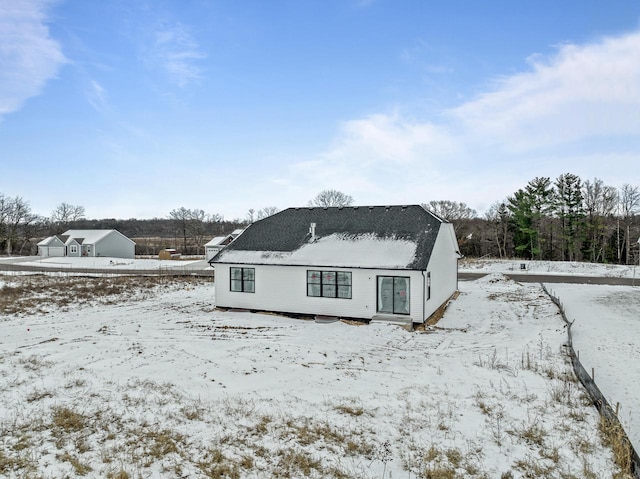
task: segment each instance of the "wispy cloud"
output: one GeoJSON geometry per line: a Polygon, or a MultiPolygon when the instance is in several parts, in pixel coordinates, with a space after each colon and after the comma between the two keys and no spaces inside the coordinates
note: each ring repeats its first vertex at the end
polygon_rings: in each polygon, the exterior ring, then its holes
{"type": "Polygon", "coordinates": [[[501,146],[510,151],[524,151],[568,143],[586,138],[612,136],[640,135],[640,31],[622,36],[606,38],[597,43],[585,45],[562,45],[556,54],[547,58],[536,56],[530,59],[532,70],[498,80],[493,90],[482,94],[476,99],[453,110],[451,115],[463,125],[467,134],[501,146]]]}
{"type": "Polygon", "coordinates": [[[95,110],[101,113],[106,113],[109,109],[107,98],[107,92],[100,83],[95,80],[91,80],[88,87],[86,92],[87,100],[95,110]]]}
{"type": "Polygon", "coordinates": [[[170,22],[164,21],[152,30],[143,51],[146,63],[165,71],[171,83],[180,87],[184,87],[202,78],[202,70],[198,62],[206,57],[196,40],[185,25],[179,22],[170,22]]]}
{"type": "Polygon", "coordinates": [[[47,81],[55,77],[59,69],[66,61],[59,43],[50,37],[49,30],[47,26],[49,2],[42,0],[0,0],[0,120],[5,116],[20,109],[26,100],[41,93],[47,81]]]}
{"type": "Polygon", "coordinates": [[[637,157],[619,149],[625,138],[637,145],[640,135],[640,31],[583,45],[562,45],[552,56],[531,58],[530,70],[497,80],[492,87],[472,100],[448,111],[437,112],[444,120],[437,122],[405,117],[397,113],[373,115],[344,123],[340,133],[327,150],[310,159],[298,162],[285,174],[274,180],[294,188],[311,191],[332,187],[341,188],[363,202],[416,201],[447,197],[466,201],[480,209],[510,193],[535,175],[554,176],[569,168],[586,179],[595,176],[612,178],[611,170],[602,166],[602,157],[618,158],[620,171],[635,171],[637,157]],[[598,151],[587,149],[597,142],[598,151]],[[459,190],[451,191],[451,184],[458,185],[459,190]]]}

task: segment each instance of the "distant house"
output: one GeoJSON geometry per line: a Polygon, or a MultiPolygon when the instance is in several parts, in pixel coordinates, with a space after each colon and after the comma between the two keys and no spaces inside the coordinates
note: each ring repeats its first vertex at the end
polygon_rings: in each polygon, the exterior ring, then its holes
{"type": "Polygon", "coordinates": [[[125,236],[116,230],[69,230],[61,235],[56,236],[52,236],[38,243],[38,254],[43,257],[57,256],[80,257],[101,257],[134,258],[135,254],[135,242],[125,236]]]}
{"type": "Polygon", "coordinates": [[[209,261],[220,251],[229,244],[242,233],[245,229],[235,229],[232,233],[225,236],[219,236],[215,237],[207,243],[205,244],[205,248],[206,260],[209,261]]]}
{"type": "Polygon", "coordinates": [[[220,251],[233,240],[233,236],[230,234],[225,236],[219,236],[215,237],[207,243],[205,244],[205,248],[206,260],[209,261],[220,251]]]}
{"type": "Polygon", "coordinates": [[[38,251],[38,255],[44,257],[61,257],[65,256],[66,248],[64,243],[59,237],[55,236],[50,236],[41,241],[37,243],[38,251]]]}
{"type": "Polygon", "coordinates": [[[453,226],[418,205],[314,208],[290,208],[252,224],[242,234],[209,261],[216,271],[216,306],[224,308],[237,308],[309,315],[365,319],[399,319],[416,323],[424,322],[457,291],[457,261],[459,254],[453,226]]]}

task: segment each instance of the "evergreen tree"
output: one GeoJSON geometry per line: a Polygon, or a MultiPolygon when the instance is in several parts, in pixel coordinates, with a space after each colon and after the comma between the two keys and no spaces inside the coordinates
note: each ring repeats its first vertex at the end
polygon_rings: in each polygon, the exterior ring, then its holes
{"type": "Polygon", "coordinates": [[[581,247],[583,238],[585,213],[583,204],[582,185],[581,179],[576,175],[567,173],[559,176],[556,180],[554,191],[554,206],[556,214],[560,221],[560,260],[567,260],[574,261],[582,259],[576,256],[581,252],[581,247]]]}
{"type": "Polygon", "coordinates": [[[522,257],[532,259],[539,259],[544,255],[543,246],[548,240],[544,226],[552,207],[553,191],[550,178],[546,177],[537,177],[527,183],[524,190],[520,189],[513,196],[508,198],[508,207],[512,214],[512,227],[514,234],[514,243],[516,254],[522,257]]]}

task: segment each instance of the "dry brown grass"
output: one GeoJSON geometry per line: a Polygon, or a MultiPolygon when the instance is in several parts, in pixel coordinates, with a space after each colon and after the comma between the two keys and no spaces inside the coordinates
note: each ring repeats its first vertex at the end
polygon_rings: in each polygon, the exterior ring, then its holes
{"type": "Polygon", "coordinates": [[[622,479],[631,478],[630,472],[631,470],[632,448],[624,430],[618,421],[608,419],[604,416],[600,416],[599,430],[603,443],[612,450],[615,462],[620,469],[620,472],[613,477],[617,479],[622,479]]]}
{"type": "Polygon", "coordinates": [[[26,315],[44,313],[53,308],[63,308],[75,305],[92,304],[96,302],[111,304],[125,300],[133,299],[137,294],[146,292],[161,285],[168,286],[178,284],[198,282],[206,282],[206,279],[195,277],[124,276],[110,277],[82,277],[78,276],[60,277],[41,275],[13,276],[10,283],[0,286],[0,314],[21,314],[26,315]]]}
{"type": "Polygon", "coordinates": [[[89,465],[82,462],[78,457],[71,454],[65,451],[64,453],[56,455],[56,459],[57,459],[63,462],[68,462],[73,468],[75,473],[80,476],[84,476],[93,470],[89,465]]]}
{"type": "Polygon", "coordinates": [[[87,419],[85,416],[65,407],[54,407],[52,413],[52,422],[51,424],[53,429],[57,429],[61,432],[66,433],[78,432],[85,428],[87,424],[87,419]]]}
{"type": "Polygon", "coordinates": [[[360,406],[339,405],[335,407],[335,410],[344,414],[356,417],[362,416],[365,412],[363,407],[361,406],[360,406]]]}

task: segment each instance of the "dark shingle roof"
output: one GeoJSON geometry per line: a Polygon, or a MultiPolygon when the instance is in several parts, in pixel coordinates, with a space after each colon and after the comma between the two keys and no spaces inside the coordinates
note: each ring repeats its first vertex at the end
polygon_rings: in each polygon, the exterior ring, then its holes
{"type": "Polygon", "coordinates": [[[292,252],[309,243],[310,237],[309,231],[311,222],[316,224],[316,237],[321,238],[336,234],[354,238],[371,235],[381,239],[405,240],[416,244],[416,253],[412,262],[406,265],[406,269],[426,270],[442,220],[416,204],[410,206],[382,206],[290,208],[252,224],[234,241],[212,259],[210,263],[223,262],[226,253],[236,251],[292,252]]]}

